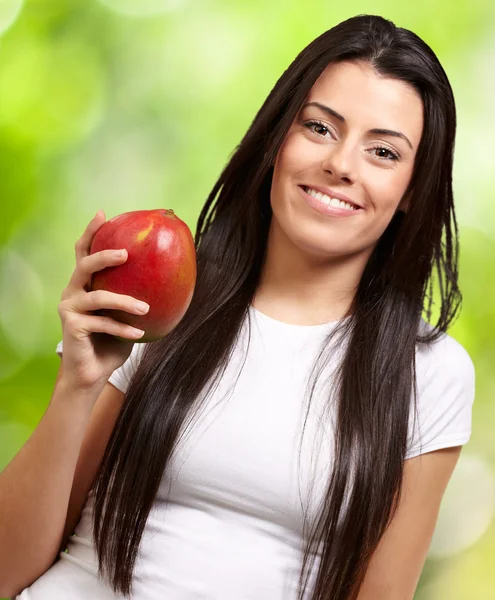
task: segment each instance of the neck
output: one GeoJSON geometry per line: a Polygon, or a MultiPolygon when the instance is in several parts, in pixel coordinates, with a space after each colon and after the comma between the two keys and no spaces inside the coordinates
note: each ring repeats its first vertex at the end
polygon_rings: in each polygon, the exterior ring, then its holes
{"type": "Polygon", "coordinates": [[[254,307],[272,318],[285,322],[298,325],[315,325],[339,320],[352,312],[352,307],[358,285],[372,249],[351,255],[330,257],[306,252],[289,240],[272,219],[265,260],[259,284],[252,302],[254,307]]]}

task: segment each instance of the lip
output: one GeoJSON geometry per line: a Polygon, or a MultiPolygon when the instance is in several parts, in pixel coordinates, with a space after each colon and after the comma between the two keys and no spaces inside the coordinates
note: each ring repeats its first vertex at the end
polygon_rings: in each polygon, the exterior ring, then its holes
{"type": "Polygon", "coordinates": [[[353,210],[326,205],[307,193],[305,191],[303,186],[299,185],[298,188],[304,200],[312,209],[325,216],[340,217],[350,217],[359,214],[363,209],[359,207],[353,210]]]}
{"type": "Polygon", "coordinates": [[[355,206],[358,208],[362,208],[362,206],[358,203],[341,193],[334,191],[329,188],[324,187],[320,186],[316,186],[312,184],[301,184],[302,187],[308,187],[324,194],[330,197],[339,199],[355,206]]]}

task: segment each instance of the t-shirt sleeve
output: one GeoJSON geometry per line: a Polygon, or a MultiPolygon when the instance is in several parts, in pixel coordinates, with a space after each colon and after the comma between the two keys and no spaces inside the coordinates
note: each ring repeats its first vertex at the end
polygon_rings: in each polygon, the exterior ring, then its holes
{"type": "MultiPolygon", "coordinates": [[[[146,343],[135,343],[132,349],[131,353],[126,361],[110,375],[109,382],[122,392],[126,393],[132,376],[136,370],[139,363],[142,357],[146,343]]],[[[57,344],[56,351],[61,358],[63,353],[63,341],[61,341],[57,344]]]]}
{"type": "Polygon", "coordinates": [[[472,423],[472,411],[475,394],[475,369],[472,359],[463,346],[448,334],[444,334],[440,339],[418,351],[416,356],[417,388],[418,415],[414,423],[413,402],[411,407],[408,444],[406,459],[435,450],[465,444],[470,440],[472,423]]]}

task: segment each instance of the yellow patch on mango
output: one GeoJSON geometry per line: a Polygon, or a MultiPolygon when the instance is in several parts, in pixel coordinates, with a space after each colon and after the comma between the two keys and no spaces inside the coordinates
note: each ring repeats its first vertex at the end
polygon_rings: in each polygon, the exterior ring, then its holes
{"type": "Polygon", "coordinates": [[[136,235],[136,240],[138,243],[143,241],[146,238],[153,228],[153,223],[151,223],[148,228],[139,232],[137,236],[136,235]]]}

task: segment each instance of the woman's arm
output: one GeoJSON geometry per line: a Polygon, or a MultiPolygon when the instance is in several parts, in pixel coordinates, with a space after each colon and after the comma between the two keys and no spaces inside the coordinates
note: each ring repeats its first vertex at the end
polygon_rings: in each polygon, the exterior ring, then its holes
{"type": "Polygon", "coordinates": [[[64,526],[71,488],[80,448],[98,391],[94,389],[84,392],[76,390],[59,378],[48,407],[39,424],[24,445],[0,474],[0,596],[10,595],[35,579],[50,566],[59,547],[64,526]]]}
{"type": "Polygon", "coordinates": [[[124,394],[108,381],[94,404],[83,398],[79,401],[74,393],[65,389],[62,379],[63,367],[61,363],[52,400],[45,415],[29,440],[0,476],[0,596],[14,596],[42,575],[58,558],[59,552],[65,549],[69,537],[77,524],[123,402],[124,394]]]}
{"type": "Polygon", "coordinates": [[[403,480],[403,493],[396,514],[381,539],[372,557],[357,599],[362,600],[412,600],[424,565],[434,532],[442,499],[461,452],[462,446],[456,446],[426,453],[405,461],[403,480]]]}

